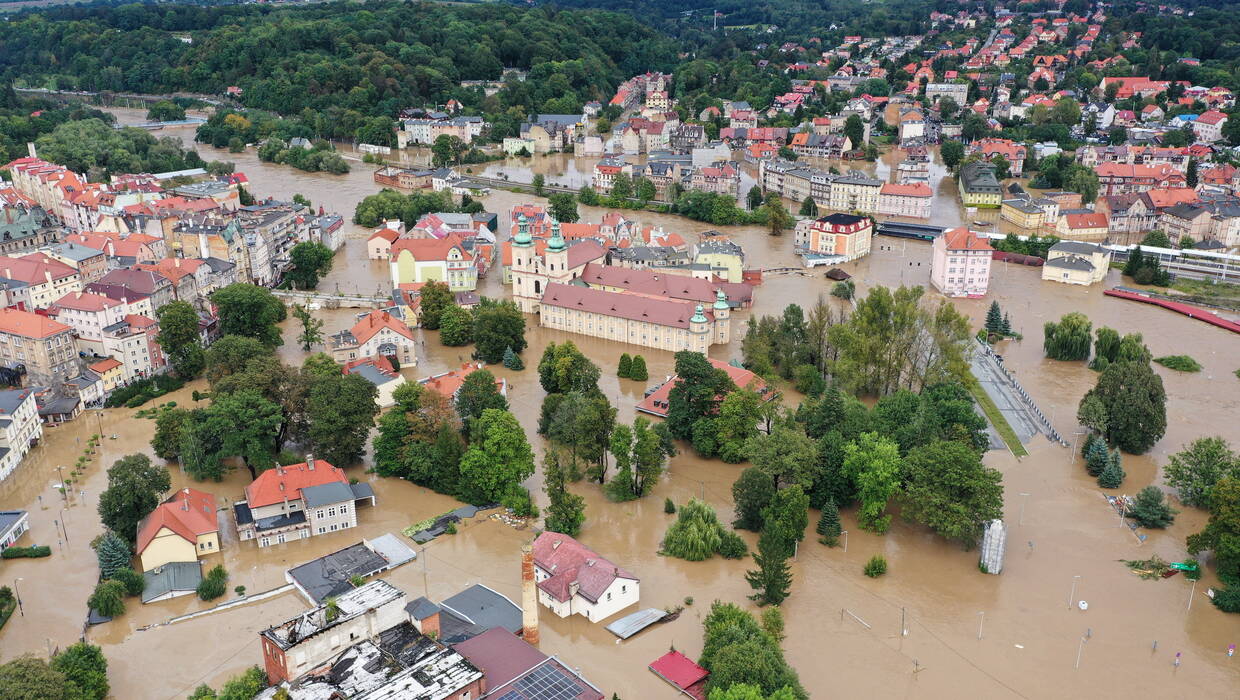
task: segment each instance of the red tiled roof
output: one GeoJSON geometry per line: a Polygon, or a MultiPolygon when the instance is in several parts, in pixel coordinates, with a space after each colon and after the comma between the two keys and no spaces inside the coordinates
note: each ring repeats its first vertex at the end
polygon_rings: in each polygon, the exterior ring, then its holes
{"type": "Polygon", "coordinates": [[[943,235],[947,250],[994,250],[985,239],[979,237],[966,227],[960,227],[947,231],[943,235]]]}
{"type": "MultiPolygon", "coordinates": [[[[772,391],[763,393],[767,386],[764,380],[749,370],[726,363],[712,358],[706,358],[713,368],[725,371],[736,386],[740,388],[749,388],[759,393],[766,402],[772,400],[777,397],[777,392],[772,391]]],[[[679,379],[675,375],[636,405],[638,411],[660,416],[666,417],[670,391],[679,379]]]]}
{"type": "Polygon", "coordinates": [[[196,545],[198,536],[218,531],[215,500],[213,495],[191,488],[185,488],[172,495],[141,521],[138,527],[136,552],[141,554],[161,530],[166,527],[186,540],[196,545]]]}
{"type": "Polygon", "coordinates": [[[372,357],[365,357],[346,363],[342,368],[342,374],[353,374],[352,370],[358,367],[366,365],[371,365],[378,371],[386,376],[395,377],[397,373],[390,361],[386,356],[380,355],[376,355],[372,357]]]}
{"type": "Polygon", "coordinates": [[[87,366],[89,369],[101,375],[116,368],[121,367],[122,363],[113,358],[110,357],[87,366]]]}
{"type": "Polygon", "coordinates": [[[703,303],[713,303],[716,299],[716,286],[706,280],[688,276],[662,273],[652,270],[640,270],[590,263],[585,266],[579,279],[592,287],[615,287],[648,296],[703,303]]]}
{"type": "Polygon", "coordinates": [[[202,260],[187,258],[165,258],[154,263],[140,263],[134,266],[138,269],[155,272],[167,278],[174,283],[178,283],[183,277],[193,274],[199,267],[206,263],[202,260]]]}
{"type": "Polygon", "coordinates": [[[1106,215],[1102,213],[1093,213],[1083,214],[1066,214],[1066,222],[1069,229],[1080,229],[1107,228],[1108,224],[1106,215]]]}
{"type": "Polygon", "coordinates": [[[460,237],[454,234],[449,234],[443,238],[399,239],[391,245],[391,255],[394,259],[401,251],[408,250],[416,260],[447,260],[450,253],[454,248],[459,250],[461,260],[468,261],[473,259],[473,255],[464,246],[460,237]]]}
{"type": "MultiPolygon", "coordinates": [[[[421,379],[418,383],[450,399],[454,397],[456,393],[469,375],[483,367],[480,363],[466,363],[459,369],[421,379]]],[[[503,395],[507,396],[507,387],[506,380],[497,377],[495,381],[498,391],[503,395]]]]}
{"type": "MultiPolygon", "coordinates": [[[[613,292],[558,283],[548,283],[540,303],[547,306],[578,309],[593,313],[677,328],[689,328],[689,319],[694,315],[696,303],[689,301],[652,297],[637,293],[613,292]]],[[[704,310],[707,320],[713,322],[713,316],[709,310],[704,310]]]]}
{"type": "Polygon", "coordinates": [[[73,292],[63,296],[54,303],[58,308],[95,312],[122,305],[123,303],[105,296],[88,292],[73,292]]]}
{"type": "Polygon", "coordinates": [[[600,556],[570,536],[549,531],[541,534],[533,544],[534,561],[537,566],[552,575],[537,584],[539,588],[561,602],[570,600],[570,585],[575,581],[578,585],[577,593],[594,603],[617,578],[638,581],[637,577],[600,556]]]}
{"type": "Polygon", "coordinates": [[[363,344],[386,327],[413,341],[414,337],[412,330],[400,319],[385,311],[372,311],[355,324],[350,331],[359,344],[363,344]]]}
{"type": "Polygon", "coordinates": [[[0,309],[0,332],[35,339],[44,339],[63,332],[72,331],[71,327],[47,317],[37,314],[10,308],[0,309]]]}
{"type": "Polygon", "coordinates": [[[31,285],[47,284],[49,274],[52,280],[59,280],[79,274],[77,270],[59,261],[42,254],[30,254],[20,257],[6,257],[0,258],[0,276],[24,282],[31,285]]]}
{"type": "Polygon", "coordinates": [[[1198,117],[1196,121],[1198,123],[1210,124],[1211,125],[1216,124],[1227,119],[1227,115],[1220,111],[1216,110],[1209,110],[1198,117]]]}
{"type": "Polygon", "coordinates": [[[315,459],[313,469],[306,463],[274,468],[261,473],[256,480],[246,487],[245,492],[249,508],[263,507],[287,500],[296,500],[301,498],[301,490],[305,488],[337,482],[345,484],[349,483],[342,470],[321,459],[315,459]]]}
{"type": "Polygon", "coordinates": [[[881,186],[879,194],[886,195],[925,197],[927,198],[932,196],[932,191],[928,185],[924,183],[916,183],[904,184],[886,183],[881,186]]]}

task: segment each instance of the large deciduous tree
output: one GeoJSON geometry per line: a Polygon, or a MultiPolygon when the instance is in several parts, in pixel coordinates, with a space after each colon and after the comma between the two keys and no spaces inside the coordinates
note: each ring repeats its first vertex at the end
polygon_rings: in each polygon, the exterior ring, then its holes
{"type": "Polygon", "coordinates": [[[277,324],[286,319],[285,307],[268,289],[245,283],[235,283],[215,291],[211,296],[211,301],[217,308],[220,328],[223,334],[244,336],[257,339],[268,348],[279,347],[283,342],[277,324]]]}
{"type": "Polygon", "coordinates": [[[178,376],[185,379],[192,379],[203,371],[205,364],[205,355],[201,342],[198,313],[189,302],[177,300],[168,303],[158,309],[156,315],[160,330],[157,341],[178,376]]]}
{"type": "Polygon", "coordinates": [[[499,501],[509,494],[534,472],[533,453],[522,429],[514,416],[509,411],[487,408],[471,428],[470,443],[460,462],[461,494],[466,500],[479,504],[499,501]]]}
{"type": "Polygon", "coordinates": [[[429,330],[439,330],[444,310],[449,307],[455,305],[455,297],[446,283],[435,281],[424,284],[419,293],[420,302],[419,311],[419,320],[422,326],[429,330]]]}
{"type": "Polygon", "coordinates": [[[1178,491],[1181,502],[1187,505],[1203,508],[1209,507],[1211,492],[1220,479],[1227,477],[1240,478],[1240,457],[1221,436],[1197,438],[1179,452],[1171,456],[1164,470],[1167,483],[1178,491]]]}
{"type": "Polygon", "coordinates": [[[135,454],[118,459],[107,471],[107,487],[100,495],[97,508],[103,524],[113,532],[124,538],[131,547],[136,541],[138,523],[157,507],[163,495],[171,486],[169,474],[166,468],[153,465],[147,455],[135,454]]]}
{"type": "Polygon", "coordinates": [[[1148,363],[1136,361],[1121,361],[1109,365],[1102,372],[1095,387],[1082,398],[1082,406],[1093,397],[1097,398],[1105,410],[1106,422],[1104,434],[1109,442],[1130,453],[1143,454],[1165,434],[1167,424],[1166,409],[1166,395],[1161,378],[1148,363]]]}
{"type": "Polygon", "coordinates": [[[522,352],[526,346],[524,316],[512,301],[495,301],[484,298],[473,316],[473,340],[475,344],[477,356],[486,362],[495,364],[503,361],[507,348],[516,353],[522,352]]]}
{"type": "Polygon", "coordinates": [[[985,466],[977,452],[961,443],[953,441],[940,441],[912,449],[905,459],[905,489],[901,498],[904,515],[929,527],[940,535],[968,546],[975,544],[986,521],[1002,517],[1003,496],[1002,475],[996,470],[985,466]]]}
{"type": "Polygon", "coordinates": [[[310,241],[303,241],[295,245],[290,252],[290,259],[292,267],[285,273],[284,279],[296,289],[309,290],[316,288],[322,275],[331,270],[334,252],[322,243],[310,241]]]}
{"type": "Polygon", "coordinates": [[[889,500],[898,490],[901,467],[898,445],[893,441],[872,432],[863,434],[854,442],[848,443],[844,448],[845,455],[843,471],[856,487],[861,506],[858,516],[860,528],[883,534],[889,527],[891,516],[883,513],[889,500]]]}
{"type": "Polygon", "coordinates": [[[378,411],[376,386],[359,375],[341,375],[328,380],[319,380],[311,386],[306,405],[306,415],[308,424],[307,443],[315,454],[340,467],[345,467],[361,459],[365,449],[366,440],[378,411]]]}

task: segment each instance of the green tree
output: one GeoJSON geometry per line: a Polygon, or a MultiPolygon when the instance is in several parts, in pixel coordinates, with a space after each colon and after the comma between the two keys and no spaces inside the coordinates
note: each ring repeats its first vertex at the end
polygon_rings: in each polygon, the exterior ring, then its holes
{"type": "Polygon", "coordinates": [[[1198,181],[1198,161],[1196,157],[1190,157],[1186,171],[1186,183],[1189,188],[1196,188],[1198,181]]]}
{"type": "Polygon", "coordinates": [[[445,282],[432,281],[424,285],[419,292],[420,301],[419,318],[421,325],[428,330],[439,330],[443,313],[446,309],[455,306],[455,297],[445,282]]]}
{"type": "Polygon", "coordinates": [[[459,163],[462,154],[468,150],[468,146],[457,136],[446,134],[440,134],[432,144],[432,164],[437,168],[459,163]]]}
{"type": "Polygon", "coordinates": [[[811,196],[806,196],[800,206],[798,213],[800,216],[817,217],[819,212],[816,203],[811,196]]]}
{"type": "Polygon", "coordinates": [[[28,655],[18,657],[0,666],[0,697],[28,700],[61,700],[71,697],[69,685],[64,673],[51,667],[43,659],[28,655]]]}
{"type": "Polygon", "coordinates": [[[764,199],[762,191],[756,184],[747,191],[746,200],[747,208],[753,212],[763,205],[764,199]]]}
{"type": "Polygon", "coordinates": [[[782,604],[789,594],[792,581],[791,571],[787,561],[789,555],[784,544],[772,533],[764,532],[759,539],[757,552],[752,554],[756,569],[747,571],[745,575],[747,581],[756,593],[749,597],[761,606],[782,604]]]}
{"type": "Polygon", "coordinates": [[[127,595],[134,596],[139,595],[144,591],[146,583],[144,577],[129,567],[123,567],[113,572],[113,579],[120,582],[124,587],[127,595]]]}
{"type": "Polygon", "coordinates": [[[646,203],[656,198],[657,194],[657,189],[653,183],[648,178],[640,177],[635,180],[635,195],[642,203],[646,203]]]}
{"type": "Polygon", "coordinates": [[[905,487],[901,500],[903,514],[908,518],[926,525],[940,535],[969,547],[977,543],[984,522],[1003,517],[1003,490],[1001,473],[984,465],[978,453],[960,442],[952,441],[939,441],[912,449],[905,459],[904,481],[905,487]]]}
{"type": "Polygon", "coordinates": [[[749,467],[743,471],[731,488],[735,505],[736,518],[733,522],[733,527],[757,532],[761,531],[764,523],[763,514],[775,494],[775,487],[770,475],[756,467],[749,467]]]}
{"type": "Polygon", "coordinates": [[[138,523],[157,507],[164,493],[170,489],[171,484],[167,469],[153,465],[147,455],[135,454],[118,459],[107,471],[108,487],[100,494],[97,508],[103,525],[124,539],[131,547],[136,540],[138,523]]]}
{"type": "Polygon", "coordinates": [[[1085,464],[1087,472],[1092,476],[1096,477],[1100,476],[1109,463],[1110,459],[1110,455],[1104,440],[1099,439],[1090,442],[1086,450],[1085,459],[1085,464]]]}
{"type": "Polygon", "coordinates": [[[785,207],[779,194],[772,192],[767,195],[761,209],[761,213],[766,222],[769,235],[778,236],[794,224],[794,219],[785,207]]]}
{"type": "Polygon", "coordinates": [[[842,531],[838,508],[832,500],[827,500],[823,505],[820,517],[815,530],[820,536],[820,542],[825,545],[833,547],[838,544],[838,539],[842,531]]]}
{"type": "Polygon", "coordinates": [[[217,310],[221,332],[225,335],[234,335],[255,338],[269,348],[275,348],[283,344],[278,324],[286,319],[285,307],[268,289],[245,283],[234,283],[212,293],[211,300],[217,310]]]}
{"type": "Polygon", "coordinates": [[[649,377],[645,359],[642,355],[635,355],[632,360],[630,371],[628,378],[635,381],[646,381],[649,377]]]}
{"type": "Polygon", "coordinates": [[[735,464],[746,460],[747,454],[747,442],[758,435],[757,425],[759,417],[759,409],[762,399],[755,390],[739,389],[726,396],[720,405],[718,418],[715,422],[717,433],[717,454],[723,461],[735,464]]]}
{"type": "Polygon", "coordinates": [[[1110,489],[1120,488],[1126,475],[1121,465],[1121,457],[1118,450],[1114,450],[1109,455],[1107,464],[1097,478],[1097,482],[1100,487],[1110,489]]]}
{"type": "Polygon", "coordinates": [[[315,318],[306,308],[299,304],[295,304],[293,308],[293,315],[301,323],[302,331],[297,338],[304,351],[309,352],[313,345],[323,342],[322,328],[325,322],[315,318]]]}
{"type": "Polygon", "coordinates": [[[493,373],[485,369],[476,369],[466,376],[455,398],[455,406],[458,414],[466,427],[479,418],[488,409],[508,410],[509,406],[505,397],[500,393],[493,373]]]}
{"type": "Polygon", "coordinates": [[[1202,551],[1213,550],[1218,574],[1232,589],[1236,588],[1235,582],[1240,580],[1240,479],[1226,475],[1216,483],[1210,494],[1210,516],[1206,526],[1201,532],[1191,535],[1187,539],[1187,548],[1190,554],[1195,555],[1202,551]]]}
{"type": "Polygon", "coordinates": [[[951,170],[955,170],[964,158],[964,145],[960,141],[950,140],[945,140],[940,147],[940,155],[946,167],[951,170]]]}
{"type": "Polygon", "coordinates": [[[100,538],[96,548],[97,557],[100,568],[100,579],[110,579],[117,570],[130,566],[132,553],[129,544],[114,532],[107,530],[100,538]]]}
{"type": "Polygon", "coordinates": [[[120,582],[115,580],[104,580],[97,585],[87,602],[89,608],[94,610],[104,617],[113,618],[120,616],[125,612],[124,598],[126,593],[124,585],[120,582]]]}
{"type": "Polygon", "coordinates": [[[544,457],[544,489],[550,502],[546,511],[545,524],[547,530],[574,536],[578,535],[585,520],[585,498],[567,491],[565,470],[558,457],[553,451],[548,451],[544,457]]]}
{"type": "Polygon", "coordinates": [[[1097,384],[1082,398],[1082,404],[1091,397],[1096,397],[1103,405],[1107,419],[1105,436],[1109,442],[1132,454],[1143,454],[1161,438],[1166,430],[1166,395],[1161,378],[1146,362],[1122,361],[1110,365],[1100,374],[1097,384]]]}
{"type": "Polygon", "coordinates": [[[473,314],[473,324],[472,337],[476,347],[477,356],[486,362],[494,364],[502,361],[506,350],[510,348],[514,353],[520,353],[527,347],[525,336],[525,319],[515,303],[507,300],[496,302],[484,298],[479,307],[473,314]]]}
{"type": "Polygon", "coordinates": [[[575,223],[580,219],[577,205],[577,201],[573,194],[569,193],[553,193],[548,198],[548,205],[552,218],[562,223],[575,223]]]}
{"type": "Polygon", "coordinates": [[[186,115],[185,109],[176,103],[169,100],[161,100],[150,105],[147,114],[147,119],[154,122],[175,121],[184,120],[186,115]]]}
{"type": "Polygon", "coordinates": [[[1209,507],[1211,493],[1217,482],[1226,477],[1240,478],[1240,456],[1230,448],[1229,443],[1220,436],[1196,438],[1182,450],[1172,455],[1163,470],[1167,483],[1178,491],[1181,502],[1187,505],[1203,508],[1209,507]]]}
{"type": "Polygon", "coordinates": [[[857,440],[844,446],[845,458],[843,464],[843,472],[856,487],[861,506],[858,516],[859,527],[877,533],[885,533],[890,523],[891,516],[883,513],[889,500],[898,490],[901,465],[898,444],[873,432],[861,434],[857,440]]]}
{"type": "Polygon", "coordinates": [[[578,201],[582,204],[590,206],[594,206],[599,204],[599,198],[594,189],[587,185],[580,188],[577,197],[578,201]]]}
{"type": "Polygon", "coordinates": [[[257,478],[258,472],[274,466],[274,458],[277,451],[276,438],[282,419],[280,407],[264,397],[256,390],[251,389],[216,397],[205,413],[205,419],[215,433],[222,437],[220,456],[239,456],[253,478],[257,478]]]}
{"type": "Polygon", "coordinates": [[[673,436],[679,439],[688,439],[692,437],[693,426],[699,419],[716,414],[723,396],[736,388],[725,371],[713,367],[701,353],[681,351],[676,353],[674,367],[678,378],[669,393],[667,422],[673,436]]]}
{"type": "Polygon", "coordinates": [[[524,369],[524,364],[521,358],[517,353],[513,351],[512,347],[508,345],[505,349],[502,361],[502,365],[506,368],[515,371],[520,371],[524,369]]]}
{"type": "Polygon", "coordinates": [[[631,356],[627,353],[623,353],[620,358],[618,365],[617,374],[618,377],[628,379],[631,372],[631,367],[632,361],[631,356]]]}
{"type": "Polygon", "coordinates": [[[185,301],[175,300],[160,307],[156,312],[159,328],[158,341],[178,377],[185,379],[192,379],[202,372],[205,365],[205,356],[201,343],[198,313],[191,304],[185,301]]]}
{"type": "Polygon", "coordinates": [[[855,114],[850,114],[846,120],[843,129],[843,134],[850,142],[850,148],[855,150],[861,149],[865,141],[865,130],[864,125],[859,115],[855,114]]]}
{"type": "Polygon", "coordinates": [[[997,334],[1001,332],[1003,319],[1002,312],[997,301],[993,301],[987,313],[984,326],[987,331],[993,334],[997,334]]]}
{"type": "Polygon", "coordinates": [[[621,206],[627,202],[627,200],[633,196],[633,180],[628,174],[621,172],[614,177],[611,191],[608,200],[609,204],[613,206],[621,206]]]}
{"type": "Polygon", "coordinates": [[[782,424],[777,426],[768,434],[757,434],[746,442],[746,453],[754,467],[765,473],[777,489],[796,484],[807,490],[813,485],[814,463],[817,452],[815,443],[798,428],[782,424]]]}
{"type": "Polygon", "coordinates": [[[225,377],[243,372],[255,358],[267,357],[271,351],[255,338],[236,335],[226,335],[211,345],[206,354],[206,378],[213,386],[225,377]]]}
{"type": "Polygon", "coordinates": [[[532,184],[535,195],[540,197],[545,195],[545,180],[544,175],[540,173],[537,173],[533,175],[532,184]]]}
{"type": "Polygon", "coordinates": [[[378,392],[376,386],[359,375],[340,375],[328,380],[317,381],[310,389],[306,403],[307,433],[307,446],[318,456],[340,467],[345,467],[361,459],[365,450],[366,440],[379,410],[376,400],[378,392]]]}
{"type": "Polygon", "coordinates": [[[533,454],[525,435],[515,417],[510,412],[498,409],[486,409],[471,428],[470,446],[460,460],[461,491],[466,500],[478,504],[499,501],[534,472],[533,454]]]}
{"type": "Polygon", "coordinates": [[[1142,527],[1160,529],[1164,529],[1173,523],[1176,512],[1165,500],[1164,494],[1158,487],[1151,485],[1140,490],[1134,500],[1134,504],[1129,513],[1142,527]]]}
{"type": "Polygon", "coordinates": [[[316,288],[322,275],[326,274],[331,269],[334,255],[333,251],[321,243],[308,241],[304,241],[296,244],[290,251],[291,268],[284,274],[284,279],[292,285],[294,289],[311,290],[316,288]]]}
{"type": "MultiPolygon", "coordinates": [[[[63,674],[68,686],[65,697],[75,700],[102,700],[107,697],[110,689],[107,677],[107,661],[100,647],[82,642],[68,646],[51,660],[51,668],[63,674]]],[[[34,697],[28,696],[13,696],[14,697],[34,697]]]]}
{"type": "Polygon", "coordinates": [[[473,314],[470,310],[460,306],[453,304],[443,309],[440,319],[440,339],[444,346],[456,347],[466,345],[473,341],[474,324],[473,314]]]}
{"type": "Polygon", "coordinates": [[[1044,350],[1047,356],[1055,360],[1073,361],[1086,360],[1089,356],[1092,325],[1086,316],[1078,312],[1069,312],[1057,322],[1047,322],[1044,327],[1044,350]]]}
{"type": "Polygon", "coordinates": [[[575,391],[583,393],[593,393],[599,391],[597,386],[601,371],[569,340],[559,344],[552,342],[547,344],[538,366],[540,385],[547,394],[560,394],[575,391]]]}
{"type": "Polygon", "coordinates": [[[735,604],[716,601],[704,621],[704,644],[699,663],[711,673],[708,683],[709,691],[724,690],[743,684],[751,685],[768,694],[790,689],[795,700],[805,700],[809,697],[802,687],[795,671],[787,665],[777,640],[759,625],[752,615],[735,604]]]}
{"type": "Polygon", "coordinates": [[[710,691],[707,700],[796,700],[797,696],[792,688],[785,687],[768,694],[762,691],[760,687],[745,683],[730,686],[726,689],[716,688],[710,691]]]}
{"type": "Polygon", "coordinates": [[[228,427],[220,422],[208,420],[206,411],[195,411],[182,428],[179,449],[179,457],[182,468],[189,476],[200,481],[208,480],[221,481],[226,473],[230,470],[221,458],[223,443],[222,431],[228,427]]]}
{"type": "Polygon", "coordinates": [[[796,543],[802,540],[809,522],[808,517],[809,499],[800,486],[795,484],[776,491],[763,513],[763,534],[773,536],[777,542],[782,542],[785,547],[785,552],[789,557],[793,554],[796,543]]]}
{"type": "Polygon", "coordinates": [[[665,555],[692,561],[702,561],[711,557],[718,552],[722,542],[724,531],[713,508],[706,503],[697,499],[691,500],[679,508],[676,521],[669,527],[662,541],[660,552],[665,555]]]}
{"type": "Polygon", "coordinates": [[[1139,245],[1148,247],[1171,248],[1173,247],[1169,237],[1163,230],[1153,230],[1146,234],[1139,245]]]}
{"type": "Polygon", "coordinates": [[[180,449],[183,429],[191,415],[190,411],[178,408],[163,408],[156,417],[156,430],[151,441],[152,448],[156,456],[168,460],[177,459],[180,453],[180,449]]]}

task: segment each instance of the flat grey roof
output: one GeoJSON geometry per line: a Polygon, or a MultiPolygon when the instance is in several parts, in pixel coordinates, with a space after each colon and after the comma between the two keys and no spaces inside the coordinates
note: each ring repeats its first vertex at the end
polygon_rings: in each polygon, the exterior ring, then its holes
{"type": "Polygon", "coordinates": [[[179,591],[184,592],[195,591],[202,580],[201,567],[200,562],[171,562],[143,573],[146,584],[141,596],[142,602],[147,603],[171,592],[179,591]]]}
{"type": "Polygon", "coordinates": [[[334,482],[303,488],[301,493],[307,507],[317,507],[354,500],[353,493],[348,484],[339,482],[334,482]]]}
{"type": "Polygon", "coordinates": [[[22,520],[27,517],[27,512],[22,510],[12,510],[10,511],[0,511],[0,535],[6,534],[11,530],[22,520]]]}
{"type": "Polygon", "coordinates": [[[446,609],[472,623],[487,628],[502,627],[515,634],[522,629],[522,613],[520,607],[505,596],[482,584],[476,584],[441,602],[441,607],[446,609]]]}

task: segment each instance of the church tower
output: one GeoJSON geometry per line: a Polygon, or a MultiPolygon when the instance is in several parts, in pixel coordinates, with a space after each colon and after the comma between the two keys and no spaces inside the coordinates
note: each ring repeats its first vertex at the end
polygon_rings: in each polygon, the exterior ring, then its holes
{"type": "Polygon", "coordinates": [[[723,344],[727,344],[730,340],[730,307],[723,289],[717,290],[716,300],[713,305],[712,309],[714,318],[714,343],[723,344]]]}

